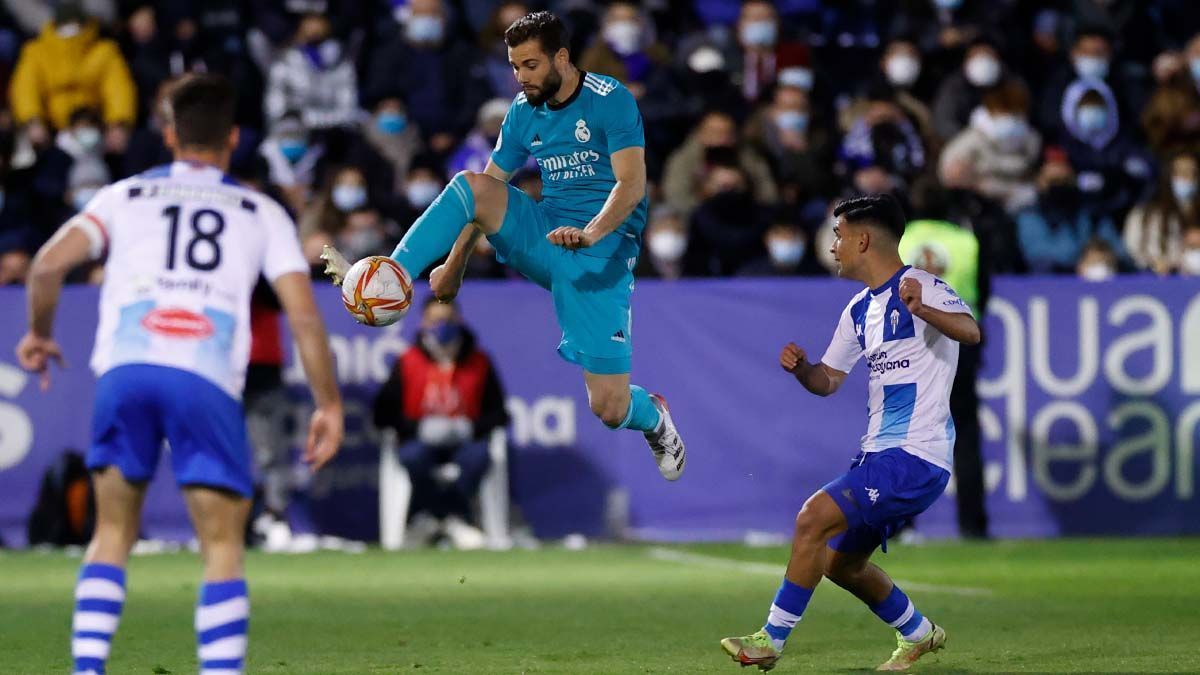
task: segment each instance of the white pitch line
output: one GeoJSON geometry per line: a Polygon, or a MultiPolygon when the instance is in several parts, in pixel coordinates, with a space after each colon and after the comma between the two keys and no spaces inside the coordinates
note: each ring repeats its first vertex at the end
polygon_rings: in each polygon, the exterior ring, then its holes
{"type": "MultiPolygon", "coordinates": [[[[661,547],[652,547],[647,550],[647,556],[655,560],[736,571],[744,573],[769,575],[776,577],[782,576],[783,570],[782,566],[719,557],[687,552],[661,547]]],[[[974,597],[988,597],[994,594],[992,590],[986,588],[949,586],[938,584],[931,584],[895,579],[895,583],[905,589],[917,592],[936,593],[974,597]]]]}

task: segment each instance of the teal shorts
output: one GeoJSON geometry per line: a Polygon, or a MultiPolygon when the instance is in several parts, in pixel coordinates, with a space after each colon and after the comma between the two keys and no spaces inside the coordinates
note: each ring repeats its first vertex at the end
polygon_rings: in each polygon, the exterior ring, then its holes
{"type": "Polygon", "coordinates": [[[545,238],[549,232],[561,226],[582,227],[586,224],[562,217],[509,184],[507,209],[501,229],[488,237],[499,260],[551,292],[562,336],[558,351],[563,358],[594,374],[622,374],[630,372],[633,342],[630,297],[634,285],[633,268],[636,264],[639,248],[638,242],[618,232],[610,234],[596,248],[572,251],[551,243],[545,238]]]}

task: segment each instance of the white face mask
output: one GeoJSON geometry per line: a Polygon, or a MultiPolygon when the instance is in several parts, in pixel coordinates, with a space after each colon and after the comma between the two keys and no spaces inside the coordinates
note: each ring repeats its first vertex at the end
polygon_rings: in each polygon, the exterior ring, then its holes
{"type": "Polygon", "coordinates": [[[990,87],[998,81],[1001,69],[999,61],[988,55],[977,55],[967,60],[964,69],[967,80],[976,87],[990,87]]]}
{"type": "Polygon", "coordinates": [[[1114,274],[1113,269],[1108,265],[1104,263],[1091,263],[1086,265],[1081,269],[1080,275],[1082,279],[1095,282],[1105,281],[1111,278],[1114,274]]]}
{"type": "Polygon", "coordinates": [[[1182,255],[1180,270],[1182,274],[1190,276],[1200,276],[1200,248],[1185,249],[1182,255]]]}
{"type": "Polygon", "coordinates": [[[367,191],[364,186],[356,184],[344,184],[340,185],[336,185],[331,192],[331,198],[336,208],[343,213],[348,213],[365,206],[368,200],[367,191]]]}
{"type": "Polygon", "coordinates": [[[740,35],[742,42],[750,46],[759,47],[769,47],[775,43],[777,36],[777,27],[774,21],[768,20],[759,20],[744,23],[740,31],[740,35]]]}
{"type": "Polygon", "coordinates": [[[1016,115],[1008,113],[996,114],[992,119],[992,131],[997,141],[1013,141],[1021,138],[1024,133],[1026,128],[1024,120],[1016,115]]]}
{"type": "Polygon", "coordinates": [[[102,139],[102,135],[99,129],[92,127],[85,127],[75,130],[74,135],[76,140],[85,151],[90,152],[96,149],[99,145],[102,139]]]}
{"type": "Polygon", "coordinates": [[[620,55],[630,55],[637,51],[641,40],[641,29],[636,21],[620,20],[608,24],[604,27],[603,36],[609,45],[620,55]]]}
{"type": "Polygon", "coordinates": [[[1103,79],[1107,76],[1109,68],[1109,62],[1106,58],[1091,56],[1078,56],[1073,59],[1073,64],[1077,74],[1082,78],[1103,79]]]}
{"type": "Polygon", "coordinates": [[[654,257],[667,262],[675,262],[681,258],[687,247],[687,237],[681,233],[674,231],[663,231],[653,234],[648,241],[648,248],[654,257]]]}
{"type": "Polygon", "coordinates": [[[769,255],[773,263],[784,266],[793,266],[798,265],[803,256],[805,249],[805,243],[798,239],[773,239],[768,241],[768,249],[769,255]]]}
{"type": "Polygon", "coordinates": [[[920,75],[920,62],[909,54],[901,54],[892,57],[885,62],[885,74],[892,85],[899,87],[907,87],[912,85],[920,75]]]}
{"type": "Polygon", "coordinates": [[[406,198],[413,207],[422,209],[428,207],[440,193],[442,189],[438,183],[430,181],[415,181],[407,185],[405,189],[406,198]]]}
{"type": "Polygon", "coordinates": [[[1197,191],[1197,181],[1184,178],[1172,178],[1171,183],[1173,193],[1177,201],[1183,203],[1187,203],[1191,202],[1197,191]]]}
{"type": "Polygon", "coordinates": [[[81,24],[73,22],[57,26],[56,33],[61,39],[69,39],[75,37],[81,32],[82,28],[81,24]]]}

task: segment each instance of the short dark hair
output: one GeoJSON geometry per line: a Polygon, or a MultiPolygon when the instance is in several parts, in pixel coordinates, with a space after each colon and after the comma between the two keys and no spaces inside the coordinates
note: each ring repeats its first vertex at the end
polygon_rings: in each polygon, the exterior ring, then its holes
{"type": "Polygon", "coordinates": [[[833,212],[834,217],[844,216],[847,222],[866,222],[890,233],[898,240],[902,237],[906,226],[906,219],[902,206],[893,196],[884,193],[846,199],[837,204],[833,212]]]}
{"type": "Polygon", "coordinates": [[[569,41],[567,29],[561,20],[553,13],[546,11],[540,11],[528,14],[516,21],[505,30],[504,37],[505,43],[511,49],[533,39],[538,40],[544,52],[553,57],[560,49],[568,47],[569,41]]]}
{"type": "Polygon", "coordinates": [[[228,79],[219,74],[207,73],[189,75],[173,86],[169,95],[171,123],[175,131],[178,146],[222,150],[226,147],[230,133],[234,125],[235,104],[236,94],[228,79]]]}

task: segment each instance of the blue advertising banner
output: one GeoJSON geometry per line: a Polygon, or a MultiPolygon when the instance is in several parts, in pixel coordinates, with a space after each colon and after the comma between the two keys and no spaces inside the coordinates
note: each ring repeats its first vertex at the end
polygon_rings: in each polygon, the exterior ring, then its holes
{"type": "MultiPolygon", "coordinates": [[[[640,283],[634,295],[634,382],[665,395],[689,447],[688,470],[677,484],[662,480],[639,433],[610,431],[590,414],[580,371],[555,355],[558,332],[549,295],[534,285],[521,282],[469,282],[461,299],[464,314],[497,364],[511,410],[510,471],[514,503],[539,536],[606,533],[614,512],[627,519],[634,537],[663,540],[738,539],[751,532],[786,533],[804,499],[846,468],[865,428],[866,374],[859,364],[835,397],[811,397],[776,364],[781,345],[793,340],[818,359],[856,285],[838,280],[724,280],[640,283]]],[[[986,323],[984,362],[979,385],[989,507],[994,535],[1005,537],[1039,537],[1076,534],[1167,534],[1200,532],[1200,502],[1195,493],[1197,428],[1200,418],[1200,283],[1135,277],[1097,285],[1066,278],[998,279],[986,323]]],[[[95,288],[68,288],[64,294],[56,330],[68,362],[46,393],[16,365],[11,351],[25,328],[25,304],[21,289],[0,289],[0,306],[9,318],[0,329],[0,535],[8,545],[21,546],[43,471],[66,448],[86,449],[94,383],[87,364],[97,315],[95,288]]],[[[416,314],[385,330],[358,326],[345,314],[333,288],[321,287],[317,292],[330,332],[348,412],[346,444],[334,465],[312,477],[298,467],[303,486],[295,519],[316,531],[367,540],[377,538],[379,436],[370,426],[371,399],[415,330],[416,314]]],[[[149,537],[190,538],[190,527],[165,461],[148,493],[144,530],[149,537]]],[[[952,489],[917,524],[931,537],[956,534],[952,489]]],[[[307,418],[308,400],[299,365],[292,356],[285,375],[297,403],[289,427],[298,443],[307,418]]]]}

